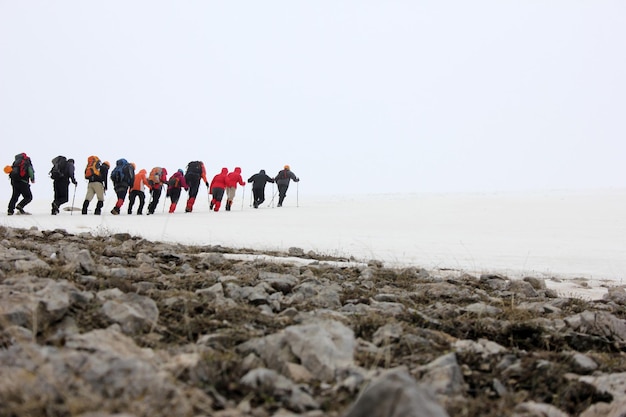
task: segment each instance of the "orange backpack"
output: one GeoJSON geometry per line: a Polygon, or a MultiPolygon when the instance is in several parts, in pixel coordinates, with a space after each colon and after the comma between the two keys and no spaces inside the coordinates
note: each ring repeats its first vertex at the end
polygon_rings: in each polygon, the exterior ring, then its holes
{"type": "Polygon", "coordinates": [[[85,169],[85,177],[86,179],[90,179],[94,176],[100,176],[100,165],[101,167],[100,159],[96,156],[89,156],[88,159],[87,166],[85,169]]]}
{"type": "Polygon", "coordinates": [[[152,186],[156,184],[160,184],[161,183],[162,173],[162,168],[158,167],[154,167],[150,172],[148,180],[148,183],[152,186]]]}

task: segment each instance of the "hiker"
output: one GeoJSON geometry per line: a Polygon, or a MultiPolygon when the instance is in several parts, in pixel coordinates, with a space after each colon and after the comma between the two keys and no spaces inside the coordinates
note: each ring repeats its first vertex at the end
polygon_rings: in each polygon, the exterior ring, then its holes
{"type": "Polygon", "coordinates": [[[294,172],[290,170],[290,165],[285,165],[283,170],[279,171],[275,178],[275,181],[277,185],[279,194],[279,199],[277,207],[282,207],[282,204],[286,196],[286,193],[289,186],[290,180],[292,180],[295,182],[299,182],[299,178],[295,174],[294,172]]]}
{"type": "Polygon", "coordinates": [[[68,191],[70,180],[76,188],[77,182],[75,178],[75,170],[74,159],[67,159],[63,156],[57,156],[52,160],[53,166],[49,174],[53,181],[54,199],[51,205],[51,215],[57,215],[61,205],[69,201],[69,191],[68,191]]]}
{"type": "Polygon", "coordinates": [[[151,200],[148,206],[148,215],[154,214],[156,208],[159,202],[162,190],[162,186],[167,184],[167,172],[166,168],[160,167],[154,167],[151,171],[149,176],[148,181],[150,185],[151,200]]]}
{"type": "Polygon", "coordinates": [[[260,170],[259,173],[253,175],[248,179],[248,183],[252,183],[253,200],[253,207],[258,208],[265,200],[265,187],[267,182],[274,183],[274,179],[268,176],[265,170],[260,170]]]}
{"type": "Polygon", "coordinates": [[[219,174],[215,175],[211,182],[209,189],[210,194],[212,195],[212,199],[210,203],[210,210],[219,211],[223,197],[225,191],[228,172],[228,168],[223,168],[219,174]]]}
{"type": "Polygon", "coordinates": [[[229,173],[226,180],[226,191],[227,199],[226,210],[230,211],[236,192],[237,185],[245,186],[246,184],[243,180],[241,174],[241,167],[236,167],[233,172],[229,173]]]}
{"type": "Polygon", "coordinates": [[[20,214],[31,214],[24,210],[24,207],[32,201],[32,193],[30,187],[30,183],[35,183],[35,172],[30,159],[26,153],[21,153],[16,156],[9,172],[12,189],[12,195],[8,207],[8,215],[13,215],[16,208],[20,214]],[[22,196],[22,200],[16,205],[17,201],[22,196]]]}
{"type": "Polygon", "coordinates": [[[168,182],[168,187],[167,191],[166,196],[170,198],[171,202],[169,210],[169,213],[174,213],[181,194],[181,189],[189,190],[189,188],[187,183],[182,169],[178,169],[170,178],[168,182]]]}
{"type": "Polygon", "coordinates": [[[117,200],[115,205],[111,212],[114,215],[119,215],[127,193],[130,187],[132,187],[134,183],[134,164],[130,163],[125,159],[121,158],[116,161],[116,166],[111,173],[110,177],[113,183],[114,190],[117,196],[117,200]]]}
{"type": "Polygon", "coordinates": [[[145,201],[145,187],[151,188],[147,178],[147,173],[146,169],[141,169],[135,176],[134,181],[129,194],[129,201],[128,214],[132,214],[132,209],[136,199],[139,198],[139,206],[137,211],[137,215],[141,215],[144,207],[145,201]]]}
{"type": "Polygon", "coordinates": [[[203,180],[208,190],[209,186],[206,176],[206,172],[205,167],[202,161],[191,161],[187,166],[187,170],[185,174],[185,180],[189,187],[188,198],[186,205],[185,212],[192,212],[193,207],[198,193],[201,179],[203,180]]]}
{"type": "Polygon", "coordinates": [[[94,214],[97,215],[101,215],[101,211],[104,204],[104,200],[105,194],[108,188],[108,172],[111,164],[107,161],[101,163],[99,158],[96,156],[89,156],[85,171],[85,177],[88,181],[87,191],[81,213],[86,216],[88,207],[95,194],[97,198],[97,202],[94,214]]]}

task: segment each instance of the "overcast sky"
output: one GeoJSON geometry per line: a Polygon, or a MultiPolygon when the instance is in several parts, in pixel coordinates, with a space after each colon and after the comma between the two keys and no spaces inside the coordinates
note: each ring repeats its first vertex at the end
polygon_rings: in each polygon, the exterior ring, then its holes
{"type": "Polygon", "coordinates": [[[242,166],[244,178],[264,168],[272,176],[287,163],[302,180],[298,192],[308,194],[484,191],[625,187],[626,167],[626,1],[365,1],[143,1],[136,0],[76,1],[0,0],[0,131],[3,166],[19,151],[31,154],[40,181],[32,188],[36,196],[52,188],[47,174],[51,159],[58,154],[74,157],[81,172],[90,153],[112,162],[123,156],[146,169],[159,165],[172,171],[197,158],[206,162],[210,177],[224,167],[242,166]]]}

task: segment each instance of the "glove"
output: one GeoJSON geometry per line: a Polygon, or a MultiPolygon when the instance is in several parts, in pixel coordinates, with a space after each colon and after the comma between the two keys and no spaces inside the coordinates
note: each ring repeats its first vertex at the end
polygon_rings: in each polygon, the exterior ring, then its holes
{"type": "Polygon", "coordinates": [[[73,178],[72,183],[76,186],[77,185],[77,181],[74,179],[73,178]]]}
{"type": "Polygon", "coordinates": [[[209,183],[207,182],[205,182],[206,187],[209,188],[209,183]]]}
{"type": "Polygon", "coordinates": [[[184,188],[186,192],[187,191],[190,189],[187,187],[184,188]]]}
{"type": "Polygon", "coordinates": [[[300,180],[301,179],[297,178],[293,181],[295,182],[299,182],[300,180]]]}

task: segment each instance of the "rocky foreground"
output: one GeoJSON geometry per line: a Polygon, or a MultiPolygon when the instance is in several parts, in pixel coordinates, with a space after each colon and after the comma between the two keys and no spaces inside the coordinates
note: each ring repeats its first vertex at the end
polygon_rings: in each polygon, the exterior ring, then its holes
{"type": "Polygon", "coordinates": [[[253,416],[369,416],[551,416],[618,417],[626,414],[626,293],[624,288],[611,288],[604,300],[591,302],[557,296],[539,279],[511,280],[498,275],[469,276],[417,268],[387,269],[377,262],[360,264],[325,258],[295,248],[270,260],[253,251],[159,243],[123,234],[110,236],[72,235],[62,230],[49,231],[0,228],[0,416],[220,416],[224,417],[253,416]]]}

